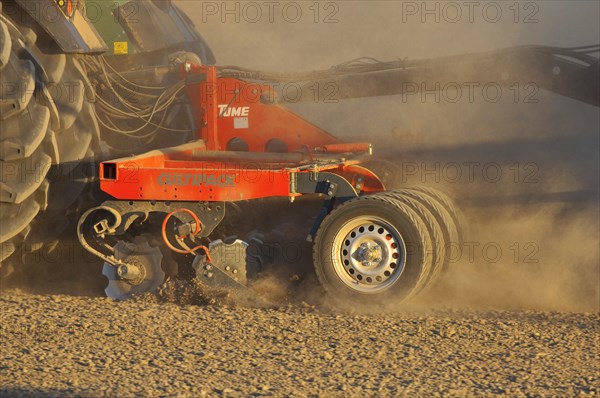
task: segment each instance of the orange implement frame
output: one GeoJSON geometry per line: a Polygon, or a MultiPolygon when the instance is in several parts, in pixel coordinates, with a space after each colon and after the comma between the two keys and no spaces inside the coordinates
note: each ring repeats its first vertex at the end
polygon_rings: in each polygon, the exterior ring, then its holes
{"type": "Polygon", "coordinates": [[[100,184],[103,191],[120,200],[189,201],[226,202],[271,197],[293,197],[308,193],[311,179],[317,182],[319,173],[335,174],[343,179],[342,183],[351,187],[355,194],[383,191],[385,187],[373,173],[357,165],[356,156],[372,152],[369,143],[345,143],[289,111],[269,101],[273,94],[269,89],[263,86],[229,78],[218,78],[215,67],[186,64],[181,67],[181,77],[187,80],[187,91],[195,110],[198,140],[181,146],[152,151],[142,155],[105,162],[100,164],[100,184]],[[232,142],[245,150],[232,150],[232,142]],[[277,148],[276,152],[270,152],[269,148],[277,148]]]}

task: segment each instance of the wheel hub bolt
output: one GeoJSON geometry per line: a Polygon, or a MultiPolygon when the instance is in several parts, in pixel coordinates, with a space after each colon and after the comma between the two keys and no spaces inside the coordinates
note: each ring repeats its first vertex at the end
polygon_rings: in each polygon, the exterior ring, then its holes
{"type": "Polygon", "coordinates": [[[358,249],[358,253],[359,261],[365,266],[370,266],[377,263],[381,261],[382,258],[381,247],[375,243],[371,242],[363,242],[358,249]]]}

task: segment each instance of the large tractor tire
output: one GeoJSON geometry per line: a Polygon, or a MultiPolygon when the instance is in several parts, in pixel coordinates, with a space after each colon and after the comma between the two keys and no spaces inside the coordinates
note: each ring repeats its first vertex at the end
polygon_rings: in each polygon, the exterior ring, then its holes
{"type": "Polygon", "coordinates": [[[0,258],[2,262],[15,252],[30,231],[30,224],[41,210],[46,209],[49,185],[45,178],[52,163],[55,149],[52,139],[51,118],[57,119],[57,113],[45,85],[35,78],[40,72],[39,67],[31,59],[32,52],[25,38],[9,20],[0,15],[0,88],[1,92],[0,107],[0,173],[0,258]]]}
{"type": "Polygon", "coordinates": [[[64,218],[81,201],[91,173],[81,163],[86,159],[93,160],[94,154],[92,147],[98,148],[98,127],[93,110],[93,90],[76,56],[61,54],[43,40],[38,40],[38,36],[32,29],[17,25],[3,14],[0,18],[0,82],[2,91],[0,101],[0,265],[0,276],[5,277],[29,254],[56,240],[69,224],[64,218]]]}

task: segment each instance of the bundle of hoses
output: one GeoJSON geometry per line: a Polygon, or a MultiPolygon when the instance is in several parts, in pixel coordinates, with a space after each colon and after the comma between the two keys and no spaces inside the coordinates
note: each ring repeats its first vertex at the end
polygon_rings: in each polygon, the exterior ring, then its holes
{"type": "Polygon", "coordinates": [[[157,86],[143,85],[129,80],[106,61],[105,57],[85,57],[83,63],[88,76],[94,76],[97,82],[95,93],[96,101],[95,111],[98,120],[102,127],[112,133],[145,140],[152,140],[159,130],[188,133],[191,129],[175,129],[165,125],[165,119],[169,110],[177,101],[185,87],[185,81],[179,79],[169,86],[157,86]]]}

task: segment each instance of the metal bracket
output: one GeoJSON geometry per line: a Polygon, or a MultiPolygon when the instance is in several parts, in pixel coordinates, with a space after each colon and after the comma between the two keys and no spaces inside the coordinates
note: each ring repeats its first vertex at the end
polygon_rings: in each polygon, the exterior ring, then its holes
{"type": "MultiPolygon", "coordinates": [[[[123,263],[115,257],[114,250],[104,240],[107,235],[111,236],[124,235],[134,222],[142,222],[148,219],[150,213],[170,213],[178,209],[185,208],[195,213],[201,221],[203,227],[198,237],[206,237],[218,226],[225,216],[225,204],[218,202],[207,203],[203,202],[164,202],[142,201],[108,201],[99,206],[86,211],[81,217],[78,223],[77,232],[80,243],[86,250],[110,264],[119,265],[123,263]],[[94,218],[95,214],[101,212],[105,213],[104,218],[94,218]],[[88,238],[92,243],[88,242],[88,238]]],[[[187,221],[174,214],[173,216],[183,222],[187,221]]]]}
{"type": "Polygon", "coordinates": [[[336,204],[358,197],[358,193],[351,183],[343,177],[337,174],[328,172],[322,172],[318,173],[294,173],[295,178],[292,179],[292,192],[305,194],[312,193],[316,193],[324,195],[325,199],[322,207],[307,237],[307,241],[312,242],[322,222],[328,214],[332,211],[336,204]]]}
{"type": "Polygon", "coordinates": [[[206,256],[198,254],[194,260],[193,267],[196,271],[197,278],[206,284],[215,287],[237,287],[237,285],[245,285],[247,282],[246,268],[247,254],[246,250],[249,244],[240,240],[227,244],[220,240],[212,242],[209,246],[209,250],[211,254],[212,262],[208,262],[206,256]]]}
{"type": "Polygon", "coordinates": [[[336,202],[336,197],[327,197],[324,201],[323,205],[313,224],[309,233],[306,239],[309,242],[313,242],[315,236],[321,224],[327,215],[332,211],[335,206],[336,202]]]}
{"type": "Polygon", "coordinates": [[[328,197],[335,197],[342,201],[358,197],[358,193],[349,181],[337,174],[329,172],[309,173],[304,173],[294,173],[294,178],[291,179],[291,193],[307,194],[314,193],[322,194],[328,197]]]}
{"type": "MultiPolygon", "coordinates": [[[[185,208],[197,214],[202,223],[202,230],[198,237],[207,237],[219,225],[225,216],[225,204],[218,202],[207,203],[205,202],[165,202],[143,201],[107,201],[102,204],[102,207],[108,207],[113,209],[120,213],[123,220],[120,226],[117,227],[115,234],[122,234],[130,227],[132,223],[138,220],[145,221],[148,217],[150,213],[170,213],[176,209],[185,208]]],[[[180,219],[177,214],[173,217],[179,218],[183,223],[187,220],[180,219]]]]}

